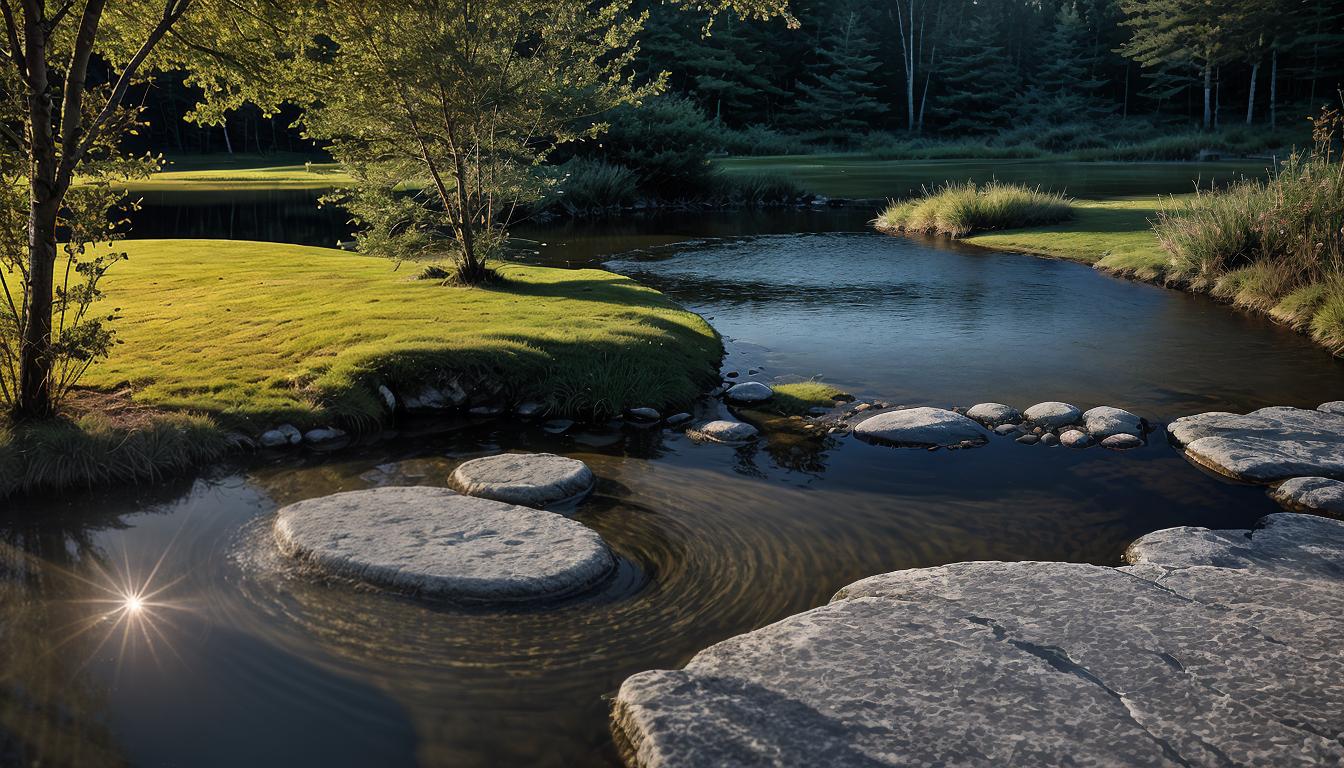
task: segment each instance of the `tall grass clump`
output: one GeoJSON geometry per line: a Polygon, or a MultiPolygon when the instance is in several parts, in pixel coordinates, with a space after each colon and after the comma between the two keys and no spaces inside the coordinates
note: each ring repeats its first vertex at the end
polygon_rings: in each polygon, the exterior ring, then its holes
{"type": "Polygon", "coordinates": [[[558,209],[571,216],[598,215],[621,209],[634,203],[639,195],[639,177],[635,172],[621,165],[589,157],[575,157],[554,169],[552,182],[539,206],[544,210],[558,209]]]}
{"type": "Polygon", "coordinates": [[[993,181],[983,184],[968,181],[964,183],[950,183],[910,200],[892,203],[876,220],[875,225],[881,231],[939,234],[957,238],[979,232],[1055,224],[1069,219],[1073,216],[1071,200],[1065,196],[1022,185],[993,181]]]}
{"type": "Polygon", "coordinates": [[[1326,109],[1314,122],[1313,149],[1291,155],[1267,181],[1244,180],[1222,190],[1201,191],[1191,198],[1175,201],[1159,213],[1154,229],[1160,245],[1170,259],[1168,278],[1250,309],[1266,312],[1282,321],[1308,331],[1319,342],[1337,352],[1344,351],[1344,161],[1337,144],[1344,118],[1338,110],[1326,109]]]}
{"type": "Polygon", "coordinates": [[[790,205],[800,200],[807,192],[792,179],[780,174],[759,173],[749,174],[733,174],[720,172],[711,176],[706,201],[716,205],[751,208],[790,205]]]}
{"type": "Polygon", "coordinates": [[[12,426],[0,424],[0,498],[19,493],[155,480],[217,460],[230,449],[230,439],[209,417],[180,413],[159,413],[139,418],[133,425],[93,412],[73,419],[54,419],[12,426]]]}

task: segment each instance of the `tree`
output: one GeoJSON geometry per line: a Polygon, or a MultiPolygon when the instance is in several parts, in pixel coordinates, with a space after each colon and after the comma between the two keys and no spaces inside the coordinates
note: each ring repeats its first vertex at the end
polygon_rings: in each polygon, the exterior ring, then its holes
{"type": "Polygon", "coordinates": [[[454,278],[465,284],[478,284],[492,277],[486,262],[498,254],[517,203],[540,196],[538,165],[556,145],[601,132],[603,126],[591,117],[649,94],[656,85],[634,88],[628,75],[643,17],[628,14],[626,0],[595,6],[584,0],[437,0],[330,0],[314,9],[309,23],[330,42],[320,53],[297,63],[296,70],[311,100],[302,119],[310,136],[330,141],[332,153],[356,179],[344,200],[363,230],[356,236],[361,250],[398,261],[436,259],[449,252],[455,256],[454,278]]]}
{"type": "Polygon", "coordinates": [[[1002,46],[998,45],[991,17],[983,11],[976,14],[962,30],[960,35],[949,41],[939,65],[941,91],[934,113],[949,131],[960,133],[977,133],[1005,125],[1011,116],[1009,106],[1017,91],[1019,80],[1017,72],[1008,59],[1002,46]]]}
{"type": "MultiPolygon", "coordinates": [[[[16,260],[11,250],[2,267],[10,277],[4,291],[10,299],[3,333],[13,334],[2,354],[14,370],[7,401],[16,420],[50,416],[61,383],[52,376],[67,349],[58,348],[53,339],[74,340],[60,324],[70,307],[97,296],[95,287],[86,285],[75,296],[57,291],[54,272],[58,262],[58,230],[69,226],[72,237],[94,231],[79,222],[89,222],[95,200],[112,207],[116,196],[71,194],[76,177],[87,177],[107,185],[115,175],[145,172],[147,166],[120,156],[119,141],[139,120],[138,108],[123,103],[128,93],[155,66],[209,71],[210,95],[220,110],[262,93],[264,68],[258,57],[236,58],[220,53],[248,35],[275,31],[271,3],[245,0],[68,0],[50,5],[42,0],[0,0],[4,34],[0,49],[4,64],[3,91],[4,127],[0,131],[9,170],[25,168],[18,180],[27,190],[26,199],[8,196],[6,216],[24,219],[26,253],[16,260]],[[106,65],[107,79],[93,78],[95,62],[106,65]]],[[[99,275],[111,264],[86,258],[76,243],[61,291],[70,289],[69,275],[99,275]]],[[[92,343],[91,355],[107,347],[102,343],[92,343]]],[[[85,323],[77,333],[90,333],[94,327],[85,323]]]]}
{"type": "Polygon", "coordinates": [[[816,52],[818,61],[810,80],[798,83],[800,96],[795,117],[799,124],[810,127],[823,126],[818,135],[846,136],[872,127],[872,120],[887,111],[889,107],[873,96],[879,89],[871,76],[880,63],[874,54],[876,46],[867,39],[862,19],[856,11],[841,11],[833,19],[816,52]]]}
{"type": "Polygon", "coordinates": [[[1037,47],[1039,64],[1030,79],[1029,85],[1019,102],[1019,111],[1028,119],[1041,118],[1049,122],[1059,123],[1098,117],[1112,110],[1096,96],[1097,92],[1105,83],[1090,74],[1097,69],[1098,59],[1090,45],[1090,31],[1072,6],[1064,5],[1056,16],[1054,28],[1037,47]]]}
{"type": "MultiPolygon", "coordinates": [[[[1213,126],[1213,92],[1215,72],[1219,66],[1234,59],[1238,55],[1237,37],[1242,34],[1233,0],[1122,0],[1121,7],[1128,17],[1121,23],[1133,30],[1133,36],[1122,48],[1123,54],[1146,67],[1163,70],[1191,67],[1198,71],[1203,88],[1203,125],[1206,130],[1213,126]]],[[[1169,81],[1167,92],[1176,93],[1188,86],[1189,81],[1182,78],[1169,81]]]]}

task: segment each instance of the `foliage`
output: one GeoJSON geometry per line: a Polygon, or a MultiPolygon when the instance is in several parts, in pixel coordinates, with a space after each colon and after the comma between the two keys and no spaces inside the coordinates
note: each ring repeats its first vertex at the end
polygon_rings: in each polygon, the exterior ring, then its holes
{"type": "Polygon", "coordinates": [[[586,155],[594,155],[638,173],[641,192],[652,197],[669,198],[697,193],[707,186],[710,171],[708,156],[717,147],[718,131],[696,104],[684,97],[662,96],[645,101],[641,106],[623,106],[604,116],[609,124],[608,132],[598,141],[584,142],[579,149],[586,155]]]}
{"type": "Polygon", "coordinates": [[[978,185],[972,181],[959,184],[950,183],[913,200],[891,204],[877,219],[877,227],[885,231],[940,234],[958,238],[977,232],[1054,224],[1069,219],[1072,215],[1071,201],[1062,195],[1020,185],[994,182],[978,185]]]}
{"type": "Polygon", "coordinates": [[[638,405],[665,408],[691,401],[714,379],[722,349],[711,326],[650,289],[609,272],[502,265],[503,282],[478,288],[446,287],[389,269],[381,260],[333,249],[238,241],[185,240],[124,242],[130,259],[106,277],[108,299],[137,321],[120,329],[121,341],[107,361],[88,372],[86,385],[104,390],[131,383],[137,404],[208,414],[223,426],[253,433],[286,421],[303,428],[326,425],[365,426],[386,413],[375,388],[379,381],[397,390],[459,377],[465,387],[478,382],[507,400],[537,400],[569,415],[604,417],[638,405]],[[156,290],[141,290],[151,280],[156,290]]]}
{"type": "Polygon", "coordinates": [[[645,97],[658,84],[634,89],[625,75],[637,49],[633,41],[643,18],[629,13],[626,0],[596,5],[580,0],[468,0],[461,2],[390,0],[373,5],[361,0],[333,0],[313,8],[312,31],[330,42],[321,52],[296,62],[295,69],[307,100],[303,121],[310,136],[330,142],[331,152],[350,173],[354,184],[339,198],[362,228],[356,237],[361,251],[398,260],[439,260],[445,252],[456,257],[459,281],[475,285],[490,276],[486,261],[499,256],[509,221],[518,204],[542,197],[541,175],[533,172],[555,145],[601,134],[602,123],[575,121],[645,97]],[[428,186],[403,195],[400,188],[411,181],[428,186]]]}
{"type": "Polygon", "coordinates": [[[585,157],[576,157],[552,169],[553,184],[548,186],[546,197],[538,205],[543,209],[558,209],[572,216],[598,215],[621,209],[634,203],[638,196],[638,176],[628,168],[604,160],[585,157]]]}
{"type": "Polygon", "coordinates": [[[997,43],[992,19],[986,15],[977,15],[961,34],[948,41],[947,52],[939,65],[940,86],[935,107],[930,111],[942,121],[946,131],[953,133],[982,133],[988,129],[1004,127],[1011,117],[1010,102],[1005,99],[1005,94],[1016,93],[1019,83],[1019,73],[1010,66],[1005,48],[997,43]]]}
{"type": "Polygon", "coordinates": [[[888,111],[888,107],[875,96],[879,89],[873,78],[873,73],[880,63],[875,55],[876,45],[866,37],[866,22],[857,11],[844,7],[831,20],[816,52],[817,64],[798,85],[799,95],[796,118],[804,134],[817,138],[845,141],[850,136],[868,128],[876,117],[888,111]]]}

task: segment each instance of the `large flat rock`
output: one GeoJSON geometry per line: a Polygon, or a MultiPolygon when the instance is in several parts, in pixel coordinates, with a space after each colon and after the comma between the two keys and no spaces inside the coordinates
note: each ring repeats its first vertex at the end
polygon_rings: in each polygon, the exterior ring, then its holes
{"type": "Polygon", "coordinates": [[[880,412],[857,423],[852,429],[855,435],[868,441],[902,447],[920,447],[924,448],[953,446],[968,442],[979,444],[988,441],[988,434],[980,424],[967,417],[952,411],[929,407],[912,408],[880,412]]]}
{"type": "Polygon", "coordinates": [[[605,578],[615,566],[614,556],[596,532],[561,515],[429,487],[391,487],[337,494],[298,502],[278,510],[273,533],[281,550],[330,574],[429,597],[476,602],[514,601],[556,598],[588,588],[605,578]]]}
{"type": "Polygon", "coordinates": [[[1299,477],[1284,482],[1271,491],[1270,495],[1288,510],[1344,516],[1344,481],[1318,477],[1299,477]]]}
{"type": "Polygon", "coordinates": [[[842,589],[831,603],[705,649],[681,670],[642,672],[623,683],[613,710],[613,726],[631,764],[641,766],[845,765],[1074,766],[1333,765],[1344,763],[1344,685],[1344,618],[1344,523],[1299,515],[1273,515],[1261,531],[1220,532],[1211,545],[1198,528],[1145,536],[1130,552],[1139,564],[1123,568],[1057,563],[963,563],[873,576],[842,589]],[[1236,547],[1237,553],[1212,554],[1219,547],[1236,547]]]}
{"type": "Polygon", "coordinates": [[[1211,412],[1178,419],[1167,426],[1170,435],[1192,461],[1236,479],[1259,483],[1271,483],[1300,476],[1317,476],[1344,479],[1344,414],[1287,407],[1268,407],[1243,415],[1220,412],[1211,412]]]}
{"type": "Polygon", "coordinates": [[[449,477],[449,485],[465,494],[520,505],[539,508],[572,503],[581,499],[591,491],[595,482],[594,475],[584,462],[578,460],[547,453],[514,453],[484,457],[467,461],[458,466],[449,477]]]}

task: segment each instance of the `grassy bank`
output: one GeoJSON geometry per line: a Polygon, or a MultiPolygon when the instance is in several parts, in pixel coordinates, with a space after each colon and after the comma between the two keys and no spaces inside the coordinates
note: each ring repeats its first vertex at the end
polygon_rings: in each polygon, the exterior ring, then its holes
{"type": "Polygon", "coordinates": [[[722,347],[708,323],[632,280],[599,270],[566,270],[503,264],[501,284],[484,288],[458,288],[413,279],[417,269],[332,249],[240,241],[163,240],[125,242],[130,258],[105,278],[106,305],[120,307],[119,344],[111,358],[93,368],[83,383],[106,391],[129,385],[138,403],[208,414],[227,425],[254,431],[284,420],[298,425],[355,424],[379,417],[382,409],[374,382],[408,386],[451,374],[498,388],[500,399],[535,399],[566,415],[603,416],[637,404],[664,407],[689,401],[713,378],[722,347]]]}
{"type": "Polygon", "coordinates": [[[881,231],[892,233],[904,232],[943,235],[960,238],[972,233],[1055,224],[1072,218],[1071,200],[1059,194],[1044,192],[1039,189],[999,182],[980,183],[948,183],[920,197],[890,204],[877,218],[876,227],[881,231]]]}

